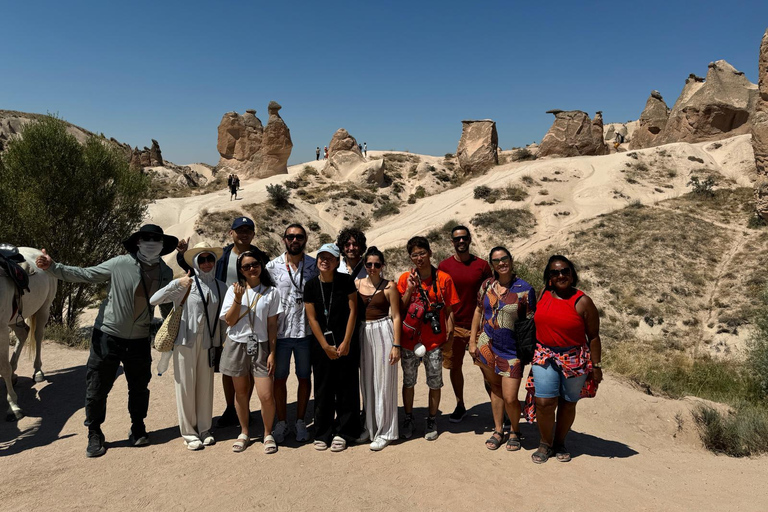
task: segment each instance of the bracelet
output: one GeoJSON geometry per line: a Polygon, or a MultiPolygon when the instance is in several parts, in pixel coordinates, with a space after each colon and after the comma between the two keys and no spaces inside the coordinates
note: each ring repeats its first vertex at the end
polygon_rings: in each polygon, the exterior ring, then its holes
{"type": "Polygon", "coordinates": [[[602,367],[601,363],[594,363],[592,364],[593,368],[601,369],[602,371],[602,367]]]}
{"type": "Polygon", "coordinates": [[[392,347],[395,348],[401,348],[401,345],[394,345],[393,343],[392,347]]]}

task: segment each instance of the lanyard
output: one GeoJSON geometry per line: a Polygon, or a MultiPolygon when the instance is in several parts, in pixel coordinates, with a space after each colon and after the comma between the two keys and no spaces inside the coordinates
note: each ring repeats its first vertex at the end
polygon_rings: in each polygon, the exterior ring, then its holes
{"type": "MultiPolygon", "coordinates": [[[[208,306],[210,299],[207,301],[204,295],[200,284],[197,275],[194,276],[197,288],[204,306],[204,311],[206,322],[207,327],[211,342],[213,343],[213,338],[218,324],[214,325],[212,330],[208,312],[208,306]]],[[[216,281],[218,303],[217,308],[216,316],[214,318],[218,319],[220,313],[220,309],[222,305],[221,296],[221,291],[219,287],[219,283],[216,281]]]]}
{"type": "Polygon", "coordinates": [[[324,310],[324,314],[326,321],[326,329],[329,328],[329,317],[331,306],[332,306],[333,292],[335,284],[335,279],[330,283],[332,284],[331,288],[331,292],[328,304],[326,307],[324,291],[323,288],[323,284],[318,275],[318,280],[320,284],[320,288],[323,304],[324,310]]]}
{"type": "Polygon", "coordinates": [[[298,286],[296,283],[291,272],[287,256],[285,262],[287,271],[291,282],[294,288],[298,291],[300,295],[303,294],[304,274],[303,272],[304,268],[304,264],[305,254],[301,261],[300,266],[301,267],[297,266],[297,273],[300,277],[298,286]]]}
{"type": "Polygon", "coordinates": [[[262,296],[263,287],[260,284],[259,287],[254,290],[255,296],[251,302],[248,296],[248,289],[245,290],[246,298],[246,302],[250,302],[247,312],[251,333],[255,334],[256,307],[259,300],[262,296]]]}

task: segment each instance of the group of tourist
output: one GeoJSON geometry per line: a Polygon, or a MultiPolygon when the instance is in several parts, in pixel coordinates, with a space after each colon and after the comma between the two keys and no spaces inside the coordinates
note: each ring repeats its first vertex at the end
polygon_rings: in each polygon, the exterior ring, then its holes
{"type": "Polygon", "coordinates": [[[37,261],[37,266],[68,282],[110,283],[95,324],[87,366],[86,419],[89,458],[106,452],[101,426],[105,418],[107,397],[122,362],[129,390],[130,444],[140,446],[150,443],[144,420],[148,411],[153,306],[181,308],[181,321],[172,356],[180,433],[188,450],[199,450],[216,442],[212,431],[214,372],[221,372],[226,407],[216,426],[240,425],[232,451],[243,452],[251,441],[249,400],[255,387],[264,424],[263,451],[273,454],[292,432],[299,443],[310,440],[305,418],[314,374],[314,448],[341,452],[350,443],[370,442],[370,450],[378,451],[399,438],[411,439],[416,429],[413,406],[419,368],[423,363],[429,394],[423,433],[426,440],[438,439],[437,423],[444,369],[448,369],[457,404],[448,421],[459,422],[465,417],[463,362],[467,350],[483,375],[490,398],[494,429],[485,446],[489,449],[521,450],[519,389],[524,366],[518,355],[517,324],[534,319],[537,341],[528,383],[525,416],[537,420],[542,441],[531,457],[535,463],[571,460],[564,441],[574,420],[576,403],[582,396],[592,396],[601,380],[599,318],[594,303],[576,287],[578,279],[574,265],[564,256],[552,256],[545,269],[542,294],[515,274],[512,255],[505,247],[493,247],[487,261],[470,253],[470,229],[455,225],[450,235],[456,253],[434,266],[429,241],[420,235],[410,239],[405,247],[413,267],[393,281],[385,277],[386,257],[377,247],[367,247],[366,235],[356,228],[343,229],[336,242],[322,245],[314,258],[306,254],[307,232],[301,224],[290,224],[283,233],[284,252],[272,260],[252,243],[256,226],[248,217],[237,217],[230,228],[232,243],[222,248],[200,243],[190,248],[188,241],[165,234],[159,226],[145,225],[123,243],[128,253],[87,269],[55,263],[45,251],[37,261]],[[289,425],[287,414],[287,383],[293,358],[298,385],[295,420],[289,425]],[[161,257],[174,251],[185,275],[177,279],[161,257]],[[398,368],[403,370],[404,421],[398,425],[398,368]],[[511,426],[503,425],[505,411],[511,426]]]}
{"type": "Polygon", "coordinates": [[[227,181],[227,185],[230,192],[230,200],[237,200],[237,193],[240,187],[240,180],[238,175],[234,174],[229,174],[227,181]]]}

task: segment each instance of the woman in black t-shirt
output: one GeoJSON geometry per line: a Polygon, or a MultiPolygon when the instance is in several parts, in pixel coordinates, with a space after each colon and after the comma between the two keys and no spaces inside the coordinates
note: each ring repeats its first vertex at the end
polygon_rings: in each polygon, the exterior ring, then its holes
{"type": "Polygon", "coordinates": [[[357,439],[360,429],[359,376],[358,372],[359,354],[358,342],[354,335],[357,304],[357,294],[353,277],[337,272],[340,253],[336,244],[325,244],[318,250],[317,265],[320,275],[307,282],[304,289],[304,301],[307,317],[316,342],[311,344],[311,358],[315,380],[315,444],[316,450],[326,450],[330,444],[331,451],[343,451],[346,447],[346,439],[357,439]],[[338,419],[338,432],[334,426],[334,416],[338,419]]]}

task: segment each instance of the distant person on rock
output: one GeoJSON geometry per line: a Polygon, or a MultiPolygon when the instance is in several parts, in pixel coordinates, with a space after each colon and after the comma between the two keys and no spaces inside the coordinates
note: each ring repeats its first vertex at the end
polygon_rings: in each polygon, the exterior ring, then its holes
{"type": "Polygon", "coordinates": [[[574,264],[564,256],[554,255],[549,260],[545,268],[543,281],[545,288],[536,306],[535,317],[537,344],[532,363],[532,370],[527,382],[526,417],[529,421],[537,420],[540,436],[540,446],[532,456],[533,463],[542,464],[554,455],[559,462],[569,462],[571,456],[565,445],[565,439],[575,419],[576,404],[581,397],[594,397],[598,384],[602,381],[601,356],[601,346],[598,311],[592,299],[576,288],[578,278],[574,264]]]}
{"type": "Polygon", "coordinates": [[[320,146],[316,147],[316,160],[319,161],[320,156],[320,152],[321,152],[319,147],[320,146]]]}
{"type": "Polygon", "coordinates": [[[363,152],[365,157],[367,158],[367,144],[365,141],[363,144],[363,152]]]}
{"type": "Polygon", "coordinates": [[[325,146],[324,149],[324,160],[327,160],[329,156],[329,150],[327,146],[325,146]]]}
{"type": "Polygon", "coordinates": [[[456,400],[456,407],[449,417],[449,422],[458,423],[466,416],[466,407],[464,401],[464,378],[462,370],[463,362],[467,348],[472,340],[470,336],[477,303],[478,293],[483,282],[492,276],[491,269],[486,261],[470,253],[470,245],[472,241],[469,229],[459,224],[451,229],[451,240],[455,249],[455,253],[439,263],[438,269],[450,275],[459,297],[460,303],[454,308],[455,330],[452,344],[443,344],[443,367],[449,370],[452,385],[456,400]]]}
{"type": "MultiPolygon", "coordinates": [[[[269,256],[252,243],[255,233],[255,223],[248,217],[237,217],[232,223],[229,234],[233,242],[223,248],[222,255],[216,262],[215,278],[225,283],[228,287],[238,281],[236,262],[238,256],[247,251],[251,251],[259,256],[265,266],[269,256]]],[[[236,425],[238,421],[235,405],[235,391],[232,378],[222,373],[222,384],[227,408],[217,421],[217,427],[221,428],[236,425]]],[[[177,264],[185,271],[189,271],[190,267],[184,258],[184,254],[188,246],[189,239],[182,239],[178,245],[177,264]]],[[[218,349],[216,357],[214,371],[219,373],[219,365],[222,349],[218,349]]]]}
{"type": "MultiPolygon", "coordinates": [[[[178,238],[164,234],[159,226],[146,224],[122,243],[129,254],[118,256],[96,266],[85,268],[63,265],[53,261],[44,248],[36,261],[37,266],[65,282],[82,283],[108,283],[106,299],[102,303],[94,325],[86,371],[85,425],[88,429],[88,442],[86,453],[87,457],[98,457],[105,453],[105,439],[101,429],[106,415],[107,398],[122,363],[128,389],[128,408],[132,424],[128,441],[131,446],[144,446],[150,443],[144,420],[147,415],[150,393],[148,387],[151,377],[151,338],[150,327],[154,311],[149,299],[153,294],[170,283],[174,273],[160,257],[172,252],[178,244],[178,238]]],[[[167,315],[171,307],[162,308],[167,315]]]]}

